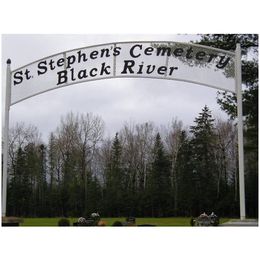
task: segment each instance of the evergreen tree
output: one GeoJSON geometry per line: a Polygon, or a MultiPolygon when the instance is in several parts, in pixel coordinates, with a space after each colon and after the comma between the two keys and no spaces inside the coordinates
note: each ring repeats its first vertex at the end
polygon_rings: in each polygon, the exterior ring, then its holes
{"type": "Polygon", "coordinates": [[[198,214],[196,210],[198,203],[198,199],[197,197],[198,191],[196,190],[197,186],[197,175],[195,170],[194,172],[193,159],[192,148],[191,143],[185,131],[182,131],[180,140],[181,144],[180,149],[177,156],[176,163],[175,167],[177,172],[178,178],[178,188],[178,211],[176,212],[178,216],[197,216],[198,214]]]}
{"type": "Polygon", "coordinates": [[[165,152],[163,144],[159,133],[157,133],[155,140],[153,151],[153,160],[152,158],[150,173],[148,179],[147,195],[149,200],[150,212],[151,216],[156,217],[160,217],[167,216],[171,212],[170,205],[170,192],[171,188],[170,183],[170,162],[168,157],[165,152]]]}
{"type": "Polygon", "coordinates": [[[17,153],[15,164],[15,170],[11,177],[8,193],[8,215],[19,216],[30,216],[30,209],[32,202],[32,187],[28,170],[28,166],[26,160],[26,152],[19,146],[17,153]]]}
{"type": "Polygon", "coordinates": [[[122,216],[123,212],[124,200],[123,201],[124,188],[123,183],[124,185],[124,178],[121,157],[122,153],[122,149],[118,135],[118,133],[117,132],[113,142],[111,150],[111,156],[110,160],[108,164],[106,175],[105,200],[106,202],[106,211],[108,215],[113,216],[122,216]]]}
{"type": "Polygon", "coordinates": [[[87,197],[88,211],[86,211],[84,215],[87,216],[94,212],[102,212],[102,190],[99,181],[96,176],[92,176],[88,181],[87,192],[87,197]]]}
{"type": "MultiPolygon", "coordinates": [[[[222,49],[234,51],[236,47],[236,43],[240,43],[242,51],[242,72],[243,94],[243,114],[245,119],[244,126],[245,124],[244,135],[245,161],[246,201],[246,211],[249,216],[254,217],[258,217],[258,34],[209,34],[207,35],[203,35],[199,43],[202,44],[222,49]]],[[[225,92],[220,92],[218,98],[218,102],[222,110],[223,110],[229,115],[231,119],[235,119],[237,117],[236,100],[236,95],[225,92]]]]}
{"type": "Polygon", "coordinates": [[[196,177],[197,187],[196,195],[198,199],[198,205],[197,212],[209,211],[214,210],[213,207],[216,200],[216,167],[214,150],[215,142],[215,137],[213,124],[214,120],[208,107],[206,105],[202,110],[202,111],[199,115],[195,120],[196,125],[190,127],[191,131],[193,135],[191,142],[193,157],[193,171],[196,177]]]}
{"type": "Polygon", "coordinates": [[[72,216],[75,214],[75,210],[79,215],[79,213],[77,210],[81,201],[77,193],[79,190],[77,186],[77,161],[76,154],[71,151],[66,151],[65,158],[66,158],[64,162],[62,171],[63,173],[63,177],[61,183],[61,196],[62,212],[62,216],[66,217],[68,216],[72,216]]]}
{"type": "Polygon", "coordinates": [[[25,165],[25,169],[26,173],[29,177],[32,188],[31,199],[31,204],[28,200],[28,205],[30,205],[30,215],[33,216],[38,216],[41,203],[40,186],[40,181],[41,183],[40,177],[41,167],[39,155],[34,143],[30,143],[24,148],[26,164],[25,165]]]}
{"type": "Polygon", "coordinates": [[[47,216],[51,217],[56,215],[58,211],[57,209],[59,208],[59,202],[58,204],[59,199],[57,195],[58,191],[57,186],[57,181],[55,177],[56,176],[55,172],[56,166],[56,152],[57,154],[55,147],[55,138],[53,133],[50,134],[48,149],[47,155],[48,153],[48,160],[47,158],[48,165],[47,170],[49,182],[47,187],[48,191],[47,190],[48,198],[47,202],[48,206],[48,212],[47,216]]]}
{"type": "Polygon", "coordinates": [[[43,144],[42,143],[39,147],[35,147],[38,149],[39,163],[39,174],[38,178],[39,192],[39,211],[38,215],[43,217],[47,215],[48,214],[47,203],[47,169],[46,146],[43,144]]]}

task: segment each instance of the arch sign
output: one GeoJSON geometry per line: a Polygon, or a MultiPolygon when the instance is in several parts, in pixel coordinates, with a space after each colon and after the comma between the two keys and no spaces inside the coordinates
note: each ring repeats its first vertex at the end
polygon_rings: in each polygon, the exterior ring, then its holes
{"type": "Polygon", "coordinates": [[[136,42],[116,42],[80,48],[62,52],[51,56],[46,57],[11,71],[10,66],[10,59],[7,63],[7,78],[5,124],[4,156],[3,195],[3,214],[5,217],[6,208],[7,160],[7,153],[9,117],[9,110],[10,106],[36,95],[55,89],[75,84],[96,80],[119,78],[146,78],[181,81],[202,85],[226,91],[232,92],[237,94],[238,106],[238,122],[240,189],[240,212],[241,220],[245,218],[244,182],[242,112],[241,83],[241,52],[239,44],[235,52],[232,52],[205,46],[187,43],[159,41],[140,41],[136,42]]]}

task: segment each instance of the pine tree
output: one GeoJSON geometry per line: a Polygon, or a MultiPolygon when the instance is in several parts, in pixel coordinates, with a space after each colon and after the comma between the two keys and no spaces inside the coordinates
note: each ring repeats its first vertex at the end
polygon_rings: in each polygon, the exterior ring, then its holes
{"type": "Polygon", "coordinates": [[[191,141],[193,160],[193,171],[196,178],[197,186],[198,206],[197,210],[200,212],[205,211],[212,211],[216,198],[216,167],[214,151],[215,141],[215,137],[213,124],[214,120],[208,107],[206,105],[202,110],[202,111],[199,115],[195,120],[196,125],[190,127],[193,138],[191,141]]]}
{"type": "Polygon", "coordinates": [[[123,216],[124,199],[123,201],[124,188],[123,183],[124,185],[124,178],[122,164],[122,148],[117,132],[112,145],[111,151],[111,155],[110,160],[108,163],[106,174],[105,200],[106,202],[106,212],[111,216],[123,216]]]}
{"type": "Polygon", "coordinates": [[[31,203],[32,203],[32,188],[26,160],[26,153],[20,146],[17,151],[17,154],[15,162],[15,170],[11,178],[9,186],[8,197],[8,215],[12,215],[21,217],[22,216],[29,216],[31,203]]]}
{"type": "Polygon", "coordinates": [[[147,195],[148,197],[150,208],[150,212],[151,216],[156,217],[160,217],[167,216],[171,212],[170,205],[170,192],[171,188],[170,183],[170,162],[168,157],[165,152],[163,144],[159,133],[156,134],[155,141],[153,151],[153,159],[151,163],[151,167],[150,172],[148,179],[147,195]]]}
{"type": "Polygon", "coordinates": [[[181,144],[180,149],[177,156],[175,168],[177,172],[178,178],[178,211],[175,213],[179,216],[197,216],[196,208],[198,203],[197,192],[196,188],[197,186],[197,177],[196,172],[194,172],[192,148],[191,143],[185,131],[182,131],[180,139],[181,144]]]}
{"type": "Polygon", "coordinates": [[[48,165],[47,169],[49,182],[48,185],[48,202],[47,200],[48,206],[48,217],[55,216],[55,212],[57,214],[59,206],[57,195],[57,181],[55,177],[55,170],[57,162],[56,161],[56,152],[57,154],[55,147],[55,138],[53,133],[50,134],[48,149],[47,155],[48,153],[48,160],[47,158],[48,165]]]}
{"type": "Polygon", "coordinates": [[[47,206],[47,168],[46,147],[43,143],[36,148],[38,148],[39,164],[39,184],[40,200],[39,215],[44,217],[45,216],[46,216],[48,211],[47,206]]]}
{"type": "MultiPolygon", "coordinates": [[[[246,211],[249,216],[254,217],[258,217],[258,34],[209,34],[207,35],[203,35],[199,43],[202,44],[222,49],[234,51],[236,47],[236,43],[240,43],[242,51],[242,73],[243,95],[243,114],[245,119],[244,123],[245,127],[244,129],[245,173],[246,189],[245,187],[246,197],[246,211]]],[[[219,92],[218,97],[218,102],[222,110],[224,111],[229,115],[231,119],[235,119],[237,116],[237,112],[236,103],[237,105],[236,95],[225,92],[219,92]]]]}

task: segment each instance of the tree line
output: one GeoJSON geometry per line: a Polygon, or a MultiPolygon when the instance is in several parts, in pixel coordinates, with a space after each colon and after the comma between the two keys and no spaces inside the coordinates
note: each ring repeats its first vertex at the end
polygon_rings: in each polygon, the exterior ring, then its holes
{"type": "Polygon", "coordinates": [[[208,107],[206,105],[194,121],[194,125],[188,129],[184,127],[181,121],[174,119],[168,127],[157,127],[151,122],[140,124],[125,124],[121,130],[112,138],[104,138],[104,122],[100,117],[92,114],[76,114],[70,113],[63,117],[56,131],[50,134],[48,144],[44,144],[36,127],[17,124],[10,132],[10,151],[7,211],[8,215],[37,217],[72,216],[85,216],[97,211],[103,216],[113,217],[130,215],[159,217],[174,216],[195,216],[204,211],[208,212],[214,211],[224,216],[239,216],[239,204],[237,154],[237,134],[235,124],[231,121],[214,120],[208,107]]]}

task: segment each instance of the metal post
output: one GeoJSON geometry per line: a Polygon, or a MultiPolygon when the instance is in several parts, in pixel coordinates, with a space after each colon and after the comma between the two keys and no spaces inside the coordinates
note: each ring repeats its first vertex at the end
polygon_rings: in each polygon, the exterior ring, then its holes
{"type": "Polygon", "coordinates": [[[6,83],[5,104],[5,121],[3,139],[3,169],[2,190],[2,216],[5,217],[6,215],[6,211],[7,191],[7,184],[8,174],[7,170],[8,166],[8,161],[9,131],[9,114],[11,99],[11,60],[9,59],[7,60],[6,79],[6,83]]]}
{"type": "Polygon", "coordinates": [[[243,137],[243,123],[242,102],[242,90],[241,69],[241,49],[240,44],[236,44],[235,76],[236,83],[237,103],[237,107],[238,129],[238,145],[239,167],[239,183],[240,205],[240,218],[241,220],[245,220],[246,216],[245,207],[245,191],[244,170],[244,158],[243,137]]]}

